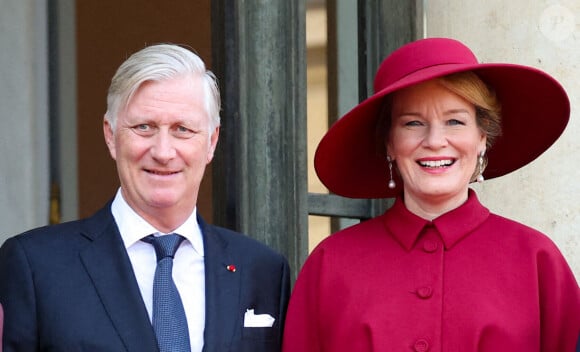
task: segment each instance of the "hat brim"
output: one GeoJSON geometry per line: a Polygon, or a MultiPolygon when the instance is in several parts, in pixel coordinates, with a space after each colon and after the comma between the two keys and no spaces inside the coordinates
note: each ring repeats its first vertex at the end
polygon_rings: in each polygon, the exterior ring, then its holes
{"type": "Polygon", "coordinates": [[[532,67],[510,64],[488,64],[448,64],[429,67],[410,74],[379,91],[355,107],[335,123],[331,127],[320,142],[315,153],[314,163],[316,172],[323,184],[333,193],[350,198],[388,198],[396,196],[401,190],[402,181],[397,179],[398,188],[388,189],[388,167],[384,156],[377,153],[375,135],[381,107],[386,96],[398,90],[435,78],[458,72],[473,71],[494,89],[502,107],[502,134],[487,153],[489,161],[484,173],[486,179],[498,177],[514,171],[533,161],[552,145],[563,132],[568,122],[570,111],[570,104],[565,90],[555,79],[543,72],[532,67]]]}

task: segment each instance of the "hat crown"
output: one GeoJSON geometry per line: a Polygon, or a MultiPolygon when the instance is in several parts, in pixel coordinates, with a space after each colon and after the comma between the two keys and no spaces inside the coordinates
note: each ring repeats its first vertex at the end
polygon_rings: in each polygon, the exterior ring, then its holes
{"type": "Polygon", "coordinates": [[[426,38],[405,45],[396,50],[382,62],[377,72],[374,82],[374,91],[378,92],[400,80],[407,76],[424,69],[436,66],[464,64],[471,65],[478,63],[477,58],[470,49],[460,42],[456,40],[445,38],[426,38]]]}
{"type": "Polygon", "coordinates": [[[502,132],[488,151],[488,164],[483,174],[486,180],[510,173],[534,160],[554,143],[562,133],[567,124],[570,112],[570,102],[564,89],[554,78],[535,68],[516,64],[498,63],[479,63],[471,50],[457,40],[446,38],[428,38],[407,44],[396,50],[383,61],[375,77],[375,93],[360,103],[332,125],[319,143],[314,158],[315,169],[319,178],[330,191],[341,196],[355,198],[382,198],[398,196],[401,191],[402,180],[397,180],[397,186],[393,190],[387,186],[388,165],[383,154],[377,152],[376,134],[378,120],[384,116],[384,98],[394,92],[433,79],[461,72],[473,71],[488,85],[493,88],[501,104],[502,132]]]}

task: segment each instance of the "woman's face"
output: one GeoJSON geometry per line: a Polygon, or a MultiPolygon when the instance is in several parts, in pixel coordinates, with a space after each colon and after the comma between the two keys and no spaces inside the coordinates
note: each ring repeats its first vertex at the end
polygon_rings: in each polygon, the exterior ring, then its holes
{"type": "Polygon", "coordinates": [[[387,144],[388,155],[395,160],[403,180],[405,203],[410,210],[420,216],[433,218],[462,204],[467,198],[467,187],[476,168],[479,154],[485,150],[486,137],[478,127],[476,121],[476,110],[474,105],[432,80],[399,91],[394,93],[392,103],[392,119],[387,144]]]}

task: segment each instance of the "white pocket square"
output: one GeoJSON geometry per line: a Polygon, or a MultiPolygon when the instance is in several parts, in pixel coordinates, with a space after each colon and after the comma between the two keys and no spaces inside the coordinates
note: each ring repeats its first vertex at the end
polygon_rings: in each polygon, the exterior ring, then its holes
{"type": "Polygon", "coordinates": [[[247,309],[244,316],[244,327],[272,327],[275,320],[271,315],[267,314],[254,314],[254,309],[247,309]]]}

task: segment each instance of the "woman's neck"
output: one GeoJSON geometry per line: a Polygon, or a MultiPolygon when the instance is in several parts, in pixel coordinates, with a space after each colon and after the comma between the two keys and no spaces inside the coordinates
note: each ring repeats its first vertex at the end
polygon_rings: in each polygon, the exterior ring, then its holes
{"type": "Polygon", "coordinates": [[[422,218],[430,221],[450,211],[459,207],[467,201],[468,197],[467,189],[466,191],[451,197],[448,195],[421,197],[417,197],[407,193],[404,193],[403,198],[405,205],[409,211],[422,218]]]}

